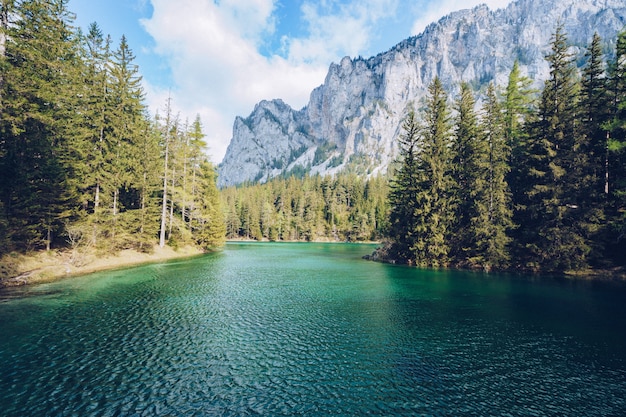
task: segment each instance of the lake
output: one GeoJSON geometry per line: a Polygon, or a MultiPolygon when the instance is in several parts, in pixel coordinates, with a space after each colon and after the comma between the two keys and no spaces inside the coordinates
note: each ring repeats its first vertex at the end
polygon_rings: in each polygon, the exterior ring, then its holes
{"type": "Polygon", "coordinates": [[[626,285],[622,283],[578,281],[463,272],[422,270],[361,260],[375,248],[370,245],[298,243],[228,243],[222,252],[185,260],[89,275],[42,285],[6,290],[0,294],[0,416],[110,416],[383,415],[626,416],[626,285]]]}

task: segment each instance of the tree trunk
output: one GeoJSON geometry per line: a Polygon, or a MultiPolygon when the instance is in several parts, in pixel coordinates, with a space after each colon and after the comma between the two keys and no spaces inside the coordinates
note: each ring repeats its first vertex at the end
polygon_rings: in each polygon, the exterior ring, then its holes
{"type": "Polygon", "coordinates": [[[165,246],[165,233],[166,227],[167,205],[167,174],[168,170],[169,148],[169,141],[166,136],[165,159],[164,166],[163,193],[160,234],[159,246],[162,248],[165,246]]]}

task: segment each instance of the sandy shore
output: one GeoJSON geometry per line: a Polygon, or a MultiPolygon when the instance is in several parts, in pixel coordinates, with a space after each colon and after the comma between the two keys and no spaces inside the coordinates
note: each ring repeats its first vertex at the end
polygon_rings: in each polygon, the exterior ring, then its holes
{"type": "Polygon", "coordinates": [[[79,253],[68,251],[58,251],[40,252],[28,255],[16,254],[8,254],[0,259],[0,288],[7,287],[54,281],[62,278],[150,263],[195,256],[203,253],[200,249],[192,246],[174,249],[167,246],[163,248],[155,246],[152,253],[144,253],[131,250],[126,250],[110,255],[103,256],[95,253],[79,253]]]}

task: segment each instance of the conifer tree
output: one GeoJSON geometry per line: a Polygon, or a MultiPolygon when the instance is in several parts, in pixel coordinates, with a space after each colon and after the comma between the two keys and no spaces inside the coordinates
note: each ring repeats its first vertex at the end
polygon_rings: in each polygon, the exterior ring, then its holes
{"type": "Polygon", "coordinates": [[[591,252],[590,256],[596,261],[602,257],[604,252],[599,234],[605,221],[604,209],[607,199],[607,135],[606,124],[609,118],[609,106],[608,91],[600,36],[595,33],[585,55],[587,61],[583,69],[582,75],[580,101],[580,133],[575,144],[575,175],[573,191],[577,194],[575,198],[577,202],[576,219],[585,237],[590,243],[591,252]]]}
{"type": "Polygon", "coordinates": [[[102,194],[103,181],[106,177],[106,147],[111,131],[110,121],[111,117],[109,90],[109,70],[111,62],[110,49],[110,37],[105,38],[97,23],[92,23],[88,29],[88,33],[83,37],[82,48],[82,58],[84,62],[84,72],[81,83],[83,100],[79,111],[83,116],[77,125],[82,127],[82,137],[81,158],[84,162],[81,173],[82,195],[83,205],[88,209],[86,222],[88,230],[83,230],[90,235],[89,241],[91,245],[97,245],[102,232],[101,228],[103,221],[101,214],[102,194]]]}
{"type": "Polygon", "coordinates": [[[171,98],[168,98],[167,100],[164,124],[161,129],[162,133],[162,146],[164,154],[163,161],[163,182],[162,193],[161,216],[160,232],[159,237],[159,245],[161,248],[165,246],[166,240],[167,215],[168,201],[168,186],[169,174],[170,146],[172,142],[172,130],[174,122],[172,113],[171,102],[171,98]]]}
{"type": "Polygon", "coordinates": [[[106,188],[112,199],[110,207],[110,223],[109,236],[116,247],[134,246],[134,242],[129,242],[128,230],[133,230],[129,223],[135,220],[133,213],[121,214],[127,209],[136,209],[140,204],[138,194],[143,175],[140,160],[158,157],[157,155],[141,155],[138,143],[140,137],[145,134],[147,130],[145,112],[144,93],[137,67],[134,63],[135,57],[127,42],[126,37],[122,36],[118,48],[113,52],[110,79],[111,113],[110,124],[111,128],[109,139],[106,143],[106,159],[107,169],[106,188]]]}
{"type": "Polygon", "coordinates": [[[67,8],[66,0],[43,1],[31,0],[18,3],[2,2],[2,26],[7,24],[10,17],[14,13],[13,23],[2,29],[3,53],[0,97],[2,101],[0,108],[2,112],[0,131],[2,142],[0,169],[2,177],[0,193],[5,216],[8,220],[7,238],[19,247],[49,249],[54,241],[63,231],[63,225],[67,218],[73,215],[77,198],[77,182],[73,172],[72,159],[75,147],[76,132],[72,131],[73,124],[68,121],[74,98],[73,77],[78,66],[76,44],[71,27],[72,17],[67,8]]]}
{"type": "Polygon", "coordinates": [[[144,132],[137,137],[135,145],[139,158],[134,158],[135,165],[133,169],[134,177],[134,186],[137,191],[139,200],[134,218],[135,226],[133,226],[135,246],[141,251],[151,251],[153,247],[155,238],[158,234],[159,228],[159,204],[158,193],[160,189],[159,177],[161,165],[159,142],[160,136],[156,124],[145,121],[142,125],[144,126],[144,132]]]}
{"type": "Polygon", "coordinates": [[[510,168],[508,163],[509,157],[509,148],[506,142],[505,132],[501,108],[497,98],[494,84],[489,84],[484,105],[481,126],[481,136],[475,149],[475,174],[473,183],[470,187],[472,199],[474,203],[470,228],[472,237],[471,264],[489,270],[493,268],[502,269],[508,265],[509,257],[509,246],[511,239],[508,233],[513,226],[510,190],[506,178],[510,168]]]}
{"type": "Polygon", "coordinates": [[[468,83],[462,83],[460,89],[460,95],[456,103],[456,117],[452,164],[455,182],[457,187],[455,191],[456,205],[456,220],[454,226],[455,232],[452,237],[453,255],[461,264],[469,254],[473,245],[472,232],[470,228],[470,220],[473,216],[474,204],[473,188],[478,180],[484,173],[478,171],[478,158],[485,154],[478,149],[481,143],[478,132],[478,120],[475,110],[475,100],[468,83]]]}
{"type": "Polygon", "coordinates": [[[550,65],[550,77],[546,82],[542,94],[538,121],[531,135],[529,151],[531,155],[527,172],[530,188],[527,193],[528,203],[527,209],[528,222],[525,226],[526,238],[526,248],[530,256],[527,266],[534,268],[542,268],[549,271],[563,271],[584,266],[589,248],[575,221],[578,204],[575,193],[571,186],[574,182],[575,164],[576,123],[577,87],[573,57],[568,48],[566,35],[562,25],[558,25],[551,42],[552,50],[546,59],[550,65]]]}
{"type": "Polygon", "coordinates": [[[196,212],[193,216],[192,229],[192,233],[197,244],[206,249],[210,249],[222,244],[226,234],[226,229],[223,214],[216,182],[216,173],[211,163],[205,160],[199,165],[198,177],[195,184],[199,189],[195,192],[203,197],[198,203],[196,212]]]}
{"type": "Polygon", "coordinates": [[[454,192],[456,185],[453,177],[451,164],[452,160],[451,147],[452,134],[449,113],[447,105],[447,96],[439,79],[435,78],[429,86],[423,126],[417,159],[417,201],[415,206],[416,226],[413,232],[415,236],[413,245],[411,249],[417,265],[424,266],[441,267],[449,264],[450,242],[455,210],[455,199],[454,192]]]}
{"type": "Polygon", "coordinates": [[[609,112],[611,117],[606,126],[609,132],[609,137],[607,143],[607,171],[606,191],[608,198],[608,219],[612,229],[609,244],[616,260],[623,264],[623,254],[626,247],[626,29],[618,34],[615,55],[609,66],[609,91],[610,103],[609,112]]]}
{"type": "Polygon", "coordinates": [[[519,176],[527,163],[527,134],[526,125],[528,124],[533,113],[533,98],[536,92],[531,88],[532,80],[529,78],[521,75],[518,61],[516,60],[509,75],[505,93],[503,108],[504,114],[504,134],[507,145],[510,149],[510,158],[509,163],[511,170],[508,176],[508,181],[515,196],[522,196],[524,193],[524,179],[519,176]]]}
{"type": "Polygon", "coordinates": [[[202,199],[202,195],[197,193],[197,190],[195,186],[196,178],[198,177],[199,171],[207,146],[205,139],[204,141],[205,134],[203,133],[201,120],[199,115],[197,115],[191,127],[191,131],[189,133],[189,151],[188,156],[189,160],[188,164],[191,178],[187,180],[191,189],[189,197],[188,211],[186,221],[190,224],[193,219],[193,212],[195,205],[198,200],[202,199]]]}
{"type": "Polygon", "coordinates": [[[418,159],[420,132],[415,113],[410,110],[403,124],[404,134],[399,137],[399,146],[400,158],[398,162],[399,166],[391,183],[391,189],[389,197],[390,212],[389,233],[392,243],[390,250],[390,257],[404,263],[414,263],[413,249],[415,242],[415,232],[417,227],[416,208],[418,191],[418,159]]]}

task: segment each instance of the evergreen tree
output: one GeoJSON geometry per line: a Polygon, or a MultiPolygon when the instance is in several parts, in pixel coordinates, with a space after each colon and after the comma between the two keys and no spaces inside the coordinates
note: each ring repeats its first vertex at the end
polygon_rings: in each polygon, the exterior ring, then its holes
{"type": "Polygon", "coordinates": [[[604,208],[606,204],[607,192],[607,132],[605,127],[609,117],[609,105],[607,85],[601,42],[601,38],[596,32],[586,53],[587,62],[583,69],[580,100],[580,130],[575,147],[575,173],[574,190],[577,194],[575,198],[577,202],[577,220],[585,237],[589,241],[592,251],[590,255],[596,263],[604,254],[599,234],[605,221],[604,208]]]}
{"type": "Polygon", "coordinates": [[[159,158],[154,154],[144,155],[140,153],[142,149],[139,145],[139,138],[147,132],[147,119],[145,113],[144,94],[138,69],[134,62],[135,57],[123,35],[117,50],[113,51],[110,78],[110,89],[111,111],[110,122],[111,130],[106,145],[105,158],[107,178],[103,181],[111,199],[110,210],[110,221],[108,235],[115,248],[123,248],[135,245],[128,233],[134,229],[132,223],[136,221],[135,213],[122,214],[128,210],[137,209],[140,205],[140,190],[143,177],[142,160],[146,159],[159,158]]]}
{"type": "Polygon", "coordinates": [[[84,64],[83,91],[81,95],[84,99],[79,111],[84,116],[77,125],[82,127],[83,142],[80,149],[83,162],[81,176],[83,206],[88,210],[87,222],[88,226],[84,233],[88,233],[90,237],[90,244],[95,245],[99,244],[99,237],[103,232],[101,228],[103,222],[101,204],[103,182],[106,176],[106,146],[111,130],[110,122],[111,114],[109,93],[110,41],[110,37],[105,38],[100,28],[96,23],[92,23],[89,27],[88,33],[83,37],[82,50],[84,64]]]}
{"type": "Polygon", "coordinates": [[[455,194],[457,202],[456,211],[456,222],[454,226],[455,232],[452,239],[453,249],[453,257],[462,263],[472,250],[473,241],[470,221],[473,216],[474,204],[473,188],[478,180],[484,173],[478,171],[478,158],[484,153],[476,147],[480,146],[478,130],[478,120],[475,110],[475,100],[468,83],[461,83],[460,95],[456,103],[456,124],[453,151],[453,165],[454,178],[457,187],[455,194]]]}
{"type": "Polygon", "coordinates": [[[42,248],[49,249],[54,240],[62,234],[65,220],[74,214],[77,200],[76,183],[72,161],[76,146],[72,122],[68,120],[74,99],[75,72],[80,63],[77,59],[76,41],[71,30],[72,17],[67,9],[65,0],[48,1],[31,0],[18,3],[2,2],[2,48],[5,54],[2,60],[1,105],[0,134],[2,141],[0,168],[0,196],[5,217],[8,221],[7,238],[15,247],[42,248]],[[15,17],[12,24],[7,24],[12,12],[15,17]]]}
{"type": "Polygon", "coordinates": [[[414,231],[415,236],[413,245],[411,249],[417,265],[424,266],[441,267],[449,264],[450,242],[455,210],[455,200],[454,191],[456,187],[452,173],[452,163],[451,144],[452,134],[446,94],[439,79],[435,78],[429,86],[423,126],[417,158],[417,193],[415,215],[417,219],[414,231]]]}
{"type": "Polygon", "coordinates": [[[481,135],[475,147],[475,174],[473,183],[470,187],[473,204],[472,217],[470,225],[472,239],[470,264],[488,270],[493,268],[502,269],[508,265],[509,257],[509,246],[511,239],[508,233],[513,226],[510,190],[506,178],[510,168],[508,163],[510,150],[506,141],[505,132],[501,108],[496,95],[494,85],[490,84],[487,90],[486,98],[483,107],[483,113],[481,127],[481,135]]]}
{"type": "Polygon", "coordinates": [[[608,198],[608,217],[611,230],[609,246],[615,260],[622,264],[624,263],[623,254],[626,247],[626,29],[618,34],[616,46],[615,56],[609,66],[609,87],[610,103],[609,112],[611,119],[606,125],[609,132],[609,137],[607,143],[607,156],[606,160],[607,170],[606,191],[608,198]]]}
{"type": "Polygon", "coordinates": [[[415,113],[410,110],[403,124],[404,134],[399,137],[399,166],[391,183],[391,188],[389,196],[390,215],[389,224],[389,236],[392,242],[390,250],[390,257],[403,263],[414,263],[413,249],[416,239],[415,233],[418,221],[417,217],[418,187],[418,159],[420,132],[415,113]]]}
{"type": "MultiPolygon", "coordinates": [[[[161,220],[159,238],[159,245],[161,248],[165,246],[166,240],[167,217],[168,199],[168,187],[170,155],[170,148],[172,141],[172,132],[174,123],[171,105],[171,98],[168,98],[166,108],[164,124],[161,129],[162,133],[162,146],[164,154],[163,161],[163,182],[162,193],[161,216],[161,220]]],[[[159,119],[157,115],[157,122],[159,119]]]]}
{"type": "Polygon", "coordinates": [[[161,164],[159,142],[160,136],[155,123],[143,123],[145,132],[137,137],[136,144],[138,155],[143,155],[140,159],[134,158],[135,165],[133,172],[135,177],[133,186],[137,189],[139,201],[135,217],[137,226],[133,227],[135,235],[134,239],[136,248],[141,251],[151,251],[155,242],[154,242],[159,230],[159,193],[160,189],[159,178],[161,164]]]}
{"type": "Polygon", "coordinates": [[[542,94],[538,121],[531,135],[529,151],[531,155],[527,172],[530,188],[527,194],[528,201],[527,212],[528,223],[524,225],[526,234],[526,250],[530,257],[527,263],[528,267],[553,271],[563,271],[573,268],[579,268],[585,265],[589,247],[577,226],[575,212],[578,207],[575,190],[570,186],[574,184],[575,166],[576,121],[577,87],[573,58],[568,48],[567,41],[562,25],[559,25],[552,39],[552,51],[546,58],[550,66],[550,77],[546,82],[542,94]]]}
{"type": "Polygon", "coordinates": [[[533,107],[535,91],[531,87],[532,82],[528,77],[524,77],[520,73],[518,61],[516,60],[509,75],[503,107],[504,115],[504,132],[506,143],[510,150],[509,164],[511,168],[507,178],[513,197],[513,205],[518,208],[515,215],[521,215],[522,209],[527,203],[525,199],[528,184],[525,178],[521,175],[528,164],[528,132],[526,128],[529,124],[533,115],[533,107]]]}
{"type": "Polygon", "coordinates": [[[218,191],[216,183],[216,172],[212,165],[206,160],[200,164],[195,185],[197,187],[196,194],[203,196],[198,203],[196,211],[193,215],[193,221],[191,222],[192,232],[196,243],[203,248],[210,249],[219,246],[223,243],[226,233],[226,229],[218,191]]]}

